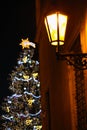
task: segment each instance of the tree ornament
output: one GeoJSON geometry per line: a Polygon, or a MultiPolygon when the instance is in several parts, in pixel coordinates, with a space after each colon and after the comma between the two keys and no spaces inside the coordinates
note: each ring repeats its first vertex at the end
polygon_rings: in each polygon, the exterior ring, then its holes
{"type": "Polygon", "coordinates": [[[9,110],[10,107],[7,107],[7,112],[10,112],[10,108],[9,110]]]}
{"type": "Polygon", "coordinates": [[[35,100],[33,99],[29,99],[28,101],[28,105],[31,106],[32,106],[32,102],[33,104],[35,100]]]}
{"type": "Polygon", "coordinates": [[[26,55],[23,59],[23,62],[26,63],[27,61],[27,57],[26,55]]]}
{"type": "Polygon", "coordinates": [[[39,126],[34,126],[34,130],[41,130],[42,129],[42,125],[37,125],[39,126]]]}
{"type": "Polygon", "coordinates": [[[29,75],[23,75],[23,77],[26,81],[27,80],[29,79],[29,75]]]}
{"type": "Polygon", "coordinates": [[[30,48],[31,45],[34,49],[36,47],[35,44],[29,41],[28,38],[24,40],[24,39],[21,40],[23,41],[19,44],[22,45],[23,50],[25,48],[30,48]]]}
{"type": "Polygon", "coordinates": [[[32,119],[27,119],[25,122],[27,126],[31,125],[32,123],[32,119]]]}
{"type": "Polygon", "coordinates": [[[39,73],[34,73],[32,74],[34,78],[37,78],[38,74],[39,73]]]}

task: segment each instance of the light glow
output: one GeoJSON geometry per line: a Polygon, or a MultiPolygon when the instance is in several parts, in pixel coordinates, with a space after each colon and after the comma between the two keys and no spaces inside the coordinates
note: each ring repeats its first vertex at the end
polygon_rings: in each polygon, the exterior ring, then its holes
{"type": "MultiPolygon", "coordinates": [[[[57,19],[56,14],[52,14],[52,15],[47,16],[47,22],[46,23],[46,18],[45,21],[46,27],[49,39],[50,43],[52,39],[52,41],[55,41],[57,38],[57,19]],[[48,22],[49,28],[48,30],[48,28],[47,23],[48,22]],[[50,28],[50,33],[49,31],[50,28]],[[50,36],[51,34],[51,38],[50,36]]],[[[51,43],[53,45],[57,45],[57,42],[52,42],[54,43],[51,43]]]]}
{"type": "Polygon", "coordinates": [[[64,41],[59,43],[61,45],[65,44],[64,43],[65,36],[66,28],[67,20],[67,16],[65,15],[59,14],[59,40],[62,41],[64,41]]]}
{"type": "Polygon", "coordinates": [[[67,22],[67,16],[65,15],[60,14],[57,12],[54,14],[48,15],[45,19],[45,24],[48,36],[49,40],[49,41],[52,45],[57,46],[58,45],[58,41],[59,41],[59,45],[63,45],[64,44],[65,34],[67,22]]]}
{"type": "Polygon", "coordinates": [[[19,44],[22,45],[23,50],[25,48],[29,48],[31,45],[34,49],[36,47],[35,44],[35,43],[29,41],[27,37],[27,39],[22,39],[22,42],[19,44]]]}

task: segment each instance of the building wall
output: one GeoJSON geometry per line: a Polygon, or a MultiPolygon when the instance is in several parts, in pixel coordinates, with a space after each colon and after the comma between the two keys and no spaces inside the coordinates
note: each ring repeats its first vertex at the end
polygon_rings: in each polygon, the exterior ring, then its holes
{"type": "MultiPolygon", "coordinates": [[[[55,5],[55,4],[56,3],[51,0],[51,3],[48,0],[46,5],[46,1],[43,2],[43,4],[42,9],[40,6],[41,12],[38,14],[41,16],[40,19],[40,23],[37,24],[40,26],[37,26],[36,41],[39,45],[39,49],[40,67],[40,78],[41,82],[42,100],[42,112],[43,126],[43,130],[76,130],[77,121],[75,104],[76,106],[75,100],[75,96],[73,99],[73,92],[75,92],[75,86],[73,77],[74,77],[73,69],[68,67],[65,61],[57,61],[55,51],[55,47],[54,47],[49,44],[48,43],[48,39],[44,24],[44,15],[46,12],[46,10],[49,6],[51,10],[52,8],[52,6],[48,5],[52,3],[55,5]],[[73,87],[74,85],[74,89],[73,87]]],[[[69,30],[66,41],[67,41],[66,50],[71,48],[74,41],[78,34],[80,30],[81,18],[82,17],[80,17],[83,12],[79,12],[84,10],[78,10],[77,6],[75,6],[77,11],[76,12],[77,15],[75,15],[75,9],[74,7],[74,15],[73,13],[73,9],[70,10],[70,6],[66,5],[64,6],[68,9],[67,12],[69,12],[69,15],[72,20],[70,22],[68,30],[69,30]],[[78,19],[78,18],[79,17],[78,23],[76,20],[78,19]],[[73,32],[72,30],[73,28],[73,32]]],[[[61,1],[60,4],[58,5],[61,5],[61,1]]]]}
{"type": "Polygon", "coordinates": [[[71,120],[70,105],[69,85],[68,79],[69,80],[67,69],[68,69],[66,63],[63,61],[57,61],[56,57],[55,48],[56,47],[51,46],[48,42],[48,37],[47,39],[46,31],[44,25],[43,25],[41,30],[42,30],[40,34],[39,41],[38,39],[39,47],[40,65],[40,74],[42,97],[42,108],[43,126],[43,130],[59,130],[57,129],[66,130],[72,130],[71,120]],[[49,103],[47,101],[46,94],[49,93],[49,103]],[[49,105],[49,108],[48,106],[49,105]]]}
{"type": "MultiPolygon", "coordinates": [[[[83,53],[87,53],[87,6],[85,10],[84,11],[84,13],[83,20],[80,32],[81,46],[82,51],[83,53]]],[[[85,83],[85,88],[86,102],[86,110],[87,108],[87,70],[84,71],[85,83]]]]}
{"type": "Polygon", "coordinates": [[[76,85],[75,80],[75,72],[73,66],[68,66],[68,68],[69,72],[68,70],[69,78],[69,82],[68,80],[69,84],[69,88],[70,102],[70,111],[71,115],[70,113],[71,117],[72,130],[77,130],[77,125],[78,127],[77,120],[77,107],[76,94],[76,87],[75,83],[76,85]]]}

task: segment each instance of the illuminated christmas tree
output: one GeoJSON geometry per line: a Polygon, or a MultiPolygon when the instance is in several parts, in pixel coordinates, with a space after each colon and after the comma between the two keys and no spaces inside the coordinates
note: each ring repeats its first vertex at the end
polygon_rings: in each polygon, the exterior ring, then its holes
{"type": "Polygon", "coordinates": [[[36,47],[34,43],[28,41],[28,39],[23,40],[22,38],[22,42],[20,44],[22,47],[22,51],[17,61],[17,64],[14,68],[10,75],[10,83],[9,88],[11,92],[11,95],[6,97],[3,102],[2,105],[2,109],[4,112],[1,117],[2,121],[2,125],[1,129],[4,130],[42,130],[41,115],[41,101],[40,88],[39,71],[39,62],[38,60],[34,60],[33,55],[34,57],[34,53],[35,47],[36,47]]]}

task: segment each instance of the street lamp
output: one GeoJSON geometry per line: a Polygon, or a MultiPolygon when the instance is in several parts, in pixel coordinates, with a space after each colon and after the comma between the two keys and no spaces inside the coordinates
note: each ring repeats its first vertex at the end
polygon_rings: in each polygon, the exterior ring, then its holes
{"type": "Polygon", "coordinates": [[[49,41],[51,44],[52,45],[56,46],[63,45],[64,44],[65,34],[67,22],[67,18],[69,18],[65,15],[61,14],[57,12],[54,14],[53,14],[46,16],[45,21],[45,23],[48,35],[49,39],[49,41]]]}
{"type": "Polygon", "coordinates": [[[87,69],[87,53],[78,53],[80,54],[72,53],[61,53],[60,48],[60,46],[63,46],[64,44],[65,35],[67,23],[68,16],[66,15],[61,14],[58,12],[56,12],[52,14],[46,16],[44,20],[48,36],[49,40],[49,43],[50,41],[51,45],[56,46],[56,52],[57,60],[66,60],[69,65],[73,65],[75,68],[84,70],[87,69]]]}

